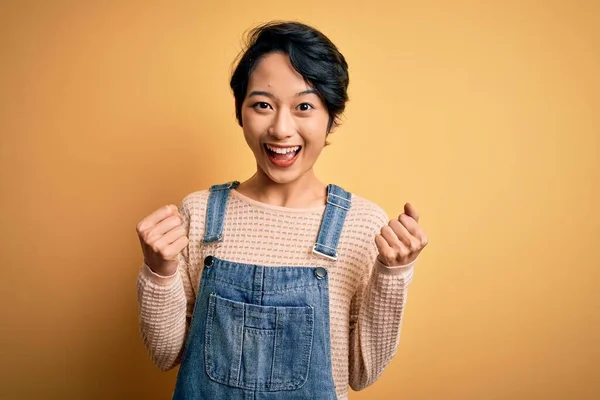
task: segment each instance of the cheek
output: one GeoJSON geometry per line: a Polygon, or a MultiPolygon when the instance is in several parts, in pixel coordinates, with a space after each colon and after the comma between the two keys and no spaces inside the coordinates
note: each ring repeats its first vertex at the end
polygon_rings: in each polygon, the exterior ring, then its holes
{"type": "Polygon", "coordinates": [[[300,130],[308,140],[319,143],[314,144],[319,144],[325,140],[327,130],[328,118],[307,118],[309,119],[302,120],[300,124],[299,123],[300,130]]]}
{"type": "Polygon", "coordinates": [[[268,129],[268,119],[261,115],[257,115],[256,113],[251,110],[247,110],[242,113],[243,127],[246,134],[255,135],[260,135],[268,129]]]}

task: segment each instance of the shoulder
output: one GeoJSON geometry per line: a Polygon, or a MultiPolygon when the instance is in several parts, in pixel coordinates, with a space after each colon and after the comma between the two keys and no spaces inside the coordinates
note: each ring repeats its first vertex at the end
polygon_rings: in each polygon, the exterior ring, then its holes
{"type": "Polygon", "coordinates": [[[201,210],[205,210],[206,208],[211,191],[216,190],[221,190],[234,188],[240,182],[236,181],[229,181],[231,182],[220,183],[214,184],[209,187],[202,189],[197,190],[190,193],[183,197],[181,203],[181,207],[182,211],[201,210]]]}
{"type": "Polygon", "coordinates": [[[363,226],[372,231],[379,231],[383,226],[388,224],[389,220],[387,212],[380,206],[376,203],[364,197],[353,193],[352,196],[352,201],[350,210],[348,214],[348,223],[363,226]]]}
{"type": "Polygon", "coordinates": [[[351,246],[356,255],[366,263],[370,263],[377,252],[374,237],[381,232],[382,227],[389,223],[389,218],[385,210],[375,202],[359,195],[353,193],[351,205],[344,224],[345,243],[352,244],[351,246]]]}
{"type": "Polygon", "coordinates": [[[201,209],[206,207],[208,200],[211,191],[221,189],[229,189],[236,186],[237,181],[231,181],[229,182],[214,184],[212,186],[197,190],[190,193],[184,196],[181,202],[181,207],[184,211],[187,210],[196,209],[200,208],[201,209]]]}
{"type": "Polygon", "coordinates": [[[203,189],[201,190],[193,191],[184,196],[180,204],[179,209],[184,219],[184,222],[188,230],[188,236],[191,241],[200,241],[204,233],[206,213],[210,189],[203,189]]]}
{"type": "Polygon", "coordinates": [[[189,215],[194,214],[194,211],[205,209],[207,204],[210,191],[209,189],[202,189],[189,193],[183,197],[180,208],[182,213],[186,213],[189,215]]]}
{"type": "Polygon", "coordinates": [[[179,208],[181,214],[188,219],[191,226],[197,226],[200,228],[204,220],[208,206],[208,200],[213,189],[226,189],[231,188],[236,181],[232,181],[230,182],[213,184],[211,186],[196,190],[189,193],[182,198],[179,208]]]}

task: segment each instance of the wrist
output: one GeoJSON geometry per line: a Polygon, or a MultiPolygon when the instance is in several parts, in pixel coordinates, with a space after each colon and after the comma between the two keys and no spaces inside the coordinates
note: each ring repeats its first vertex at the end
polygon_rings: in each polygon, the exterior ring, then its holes
{"type": "Polygon", "coordinates": [[[142,270],[142,274],[145,278],[158,285],[165,286],[172,284],[177,278],[178,274],[177,268],[170,271],[164,269],[159,272],[153,270],[148,264],[144,262],[142,270]]]}

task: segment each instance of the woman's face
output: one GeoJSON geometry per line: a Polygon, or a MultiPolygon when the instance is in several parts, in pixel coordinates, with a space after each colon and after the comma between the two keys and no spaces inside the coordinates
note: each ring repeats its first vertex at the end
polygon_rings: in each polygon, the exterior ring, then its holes
{"type": "Polygon", "coordinates": [[[280,53],[269,53],[261,59],[249,78],[247,93],[242,106],[242,122],[245,139],[255,156],[258,169],[275,183],[290,183],[310,173],[325,144],[329,119],[328,111],[318,95],[292,66],[287,55],[280,53]]]}

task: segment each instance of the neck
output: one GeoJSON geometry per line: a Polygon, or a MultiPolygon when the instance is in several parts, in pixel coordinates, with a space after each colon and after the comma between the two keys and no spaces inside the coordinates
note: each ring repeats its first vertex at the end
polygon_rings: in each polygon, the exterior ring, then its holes
{"type": "Polygon", "coordinates": [[[258,167],[257,173],[247,180],[239,185],[237,190],[244,195],[264,203],[277,206],[295,208],[311,208],[320,206],[325,204],[326,192],[326,185],[319,181],[312,169],[308,171],[296,180],[291,182],[281,183],[275,182],[271,179],[258,167]]]}

